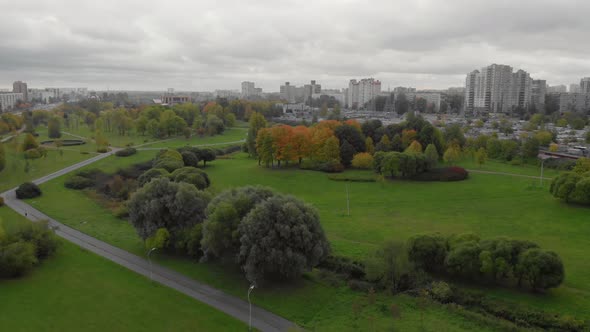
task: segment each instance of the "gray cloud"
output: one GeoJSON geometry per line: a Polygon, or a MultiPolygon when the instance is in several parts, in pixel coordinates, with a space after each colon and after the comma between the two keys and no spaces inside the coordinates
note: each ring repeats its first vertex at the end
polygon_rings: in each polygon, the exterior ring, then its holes
{"type": "Polygon", "coordinates": [[[276,91],[283,81],[299,84],[315,79],[325,86],[337,88],[346,86],[348,79],[371,76],[381,79],[385,86],[409,85],[421,88],[439,88],[462,85],[466,72],[493,63],[505,63],[528,71],[536,78],[547,79],[550,84],[568,84],[590,75],[590,43],[586,42],[590,24],[586,17],[590,9],[590,3],[582,0],[491,1],[467,0],[427,1],[358,0],[276,1],[203,1],[107,0],[92,2],[65,0],[24,0],[16,1],[0,0],[0,86],[7,86],[14,80],[27,80],[30,86],[82,85],[97,89],[149,89],[162,90],[168,87],[191,90],[211,90],[219,88],[238,88],[241,80],[252,80],[268,91],[276,91]]]}

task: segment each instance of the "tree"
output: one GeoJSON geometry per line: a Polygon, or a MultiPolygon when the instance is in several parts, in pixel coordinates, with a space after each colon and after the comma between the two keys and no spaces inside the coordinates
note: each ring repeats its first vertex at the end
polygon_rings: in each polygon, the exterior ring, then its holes
{"type": "Polygon", "coordinates": [[[269,128],[264,128],[258,131],[256,142],[256,154],[259,160],[259,166],[261,162],[268,167],[273,165],[275,152],[274,150],[272,133],[269,128]]]}
{"type": "Polygon", "coordinates": [[[257,154],[256,143],[258,132],[261,129],[267,127],[267,122],[263,115],[255,111],[250,117],[249,122],[249,127],[247,139],[248,153],[249,151],[250,156],[256,156],[257,154]]]}
{"type": "Polygon", "coordinates": [[[207,120],[205,126],[207,128],[209,135],[222,134],[225,128],[223,120],[221,120],[218,116],[211,114],[207,116],[207,120]]]}
{"type": "Polygon", "coordinates": [[[205,259],[216,257],[221,257],[225,255],[234,256],[238,254],[240,247],[240,238],[242,234],[239,232],[238,227],[243,218],[257,205],[275,194],[271,189],[258,186],[248,186],[239,188],[232,188],[221,193],[210,202],[206,209],[207,219],[203,222],[201,247],[204,253],[205,259]]]}
{"type": "Polygon", "coordinates": [[[445,238],[438,234],[434,234],[430,235],[420,235],[414,236],[409,240],[407,245],[408,257],[416,266],[426,271],[431,272],[441,271],[444,265],[444,261],[447,253],[446,241],[445,238]]]}
{"type": "Polygon", "coordinates": [[[366,152],[365,139],[361,134],[360,126],[358,127],[354,126],[350,124],[345,124],[339,126],[334,129],[334,135],[338,138],[339,142],[347,141],[353,147],[356,152],[366,152]]]}
{"type": "Polygon", "coordinates": [[[203,167],[206,167],[206,163],[209,162],[213,161],[216,159],[216,155],[214,151],[212,149],[208,148],[203,148],[205,149],[201,149],[197,150],[198,154],[197,155],[198,159],[203,161],[203,167]]]}
{"type": "Polygon", "coordinates": [[[394,104],[395,110],[399,115],[404,114],[408,111],[409,105],[406,95],[402,93],[397,96],[396,96],[394,104]]]}
{"type": "Polygon", "coordinates": [[[10,243],[4,246],[0,247],[0,277],[12,278],[22,276],[32,269],[34,265],[39,262],[35,256],[35,247],[33,243],[19,241],[17,242],[10,243]]]}
{"type": "Polygon", "coordinates": [[[487,153],[485,149],[486,148],[481,147],[475,154],[475,160],[479,167],[481,167],[486,162],[487,158],[487,153]]]}
{"type": "Polygon", "coordinates": [[[417,134],[416,130],[410,129],[404,129],[402,132],[402,138],[401,136],[402,144],[402,148],[405,149],[417,138],[417,134]]]}
{"type": "Polygon", "coordinates": [[[210,200],[210,194],[200,190],[190,184],[181,182],[179,183],[172,182],[166,178],[155,178],[134,193],[131,197],[128,204],[129,216],[130,221],[135,228],[139,236],[144,240],[154,235],[158,229],[163,228],[167,229],[173,237],[182,231],[202,222],[205,218],[205,209],[210,200]]]}
{"type": "Polygon", "coordinates": [[[255,282],[266,277],[293,278],[297,277],[305,270],[310,270],[329,254],[330,247],[320,223],[318,213],[314,208],[291,196],[276,195],[256,206],[244,219],[239,226],[239,231],[242,235],[240,239],[240,251],[238,259],[249,281],[255,282]]]}
{"type": "Polygon", "coordinates": [[[364,153],[359,153],[353,156],[352,165],[354,168],[363,169],[370,169],[373,167],[373,163],[374,159],[372,155],[371,154],[367,152],[362,152],[364,153]]]}
{"type": "Polygon", "coordinates": [[[436,166],[438,164],[439,156],[436,146],[433,144],[428,144],[425,151],[425,157],[427,161],[431,168],[436,166]]]}
{"type": "Polygon", "coordinates": [[[340,160],[342,164],[346,167],[350,167],[353,158],[357,151],[355,149],[347,140],[343,140],[343,141],[340,147],[340,160]]]}
{"type": "Polygon", "coordinates": [[[341,148],[340,150],[339,142],[337,138],[333,136],[332,136],[326,140],[324,145],[323,146],[321,156],[321,160],[324,161],[340,162],[340,154],[341,148]]]}
{"type": "Polygon", "coordinates": [[[378,151],[382,151],[386,152],[388,151],[392,151],[392,144],[388,136],[387,135],[383,135],[379,143],[377,144],[376,149],[378,151]]]}
{"type": "Polygon", "coordinates": [[[444,138],[448,144],[450,144],[455,143],[459,145],[459,147],[463,147],[465,145],[466,139],[464,135],[463,131],[460,125],[458,124],[453,124],[446,126],[444,133],[444,138]]]}
{"type": "Polygon", "coordinates": [[[549,146],[549,151],[552,152],[557,152],[559,149],[559,145],[555,143],[551,143],[549,146]]]}
{"type": "Polygon", "coordinates": [[[425,99],[421,98],[417,98],[416,101],[416,109],[418,112],[422,112],[426,111],[427,106],[427,102],[425,99]]]}
{"type": "Polygon", "coordinates": [[[299,161],[297,162],[301,165],[302,159],[309,156],[312,148],[311,133],[308,127],[304,126],[298,126],[293,128],[290,139],[288,143],[292,158],[299,161]]]}
{"type": "Polygon", "coordinates": [[[195,186],[198,190],[203,190],[210,186],[210,181],[206,173],[203,171],[194,167],[187,166],[174,170],[169,176],[170,179],[175,182],[182,182],[191,184],[195,186]]]}
{"type": "Polygon", "coordinates": [[[414,140],[405,150],[404,152],[407,153],[421,154],[422,152],[422,145],[416,140],[414,140]]]}
{"type": "Polygon", "coordinates": [[[0,141],[0,173],[5,168],[6,164],[6,154],[4,146],[0,141]]]}
{"type": "Polygon", "coordinates": [[[197,156],[194,152],[190,151],[182,151],[181,154],[183,162],[185,166],[198,167],[198,164],[199,160],[197,156]]]}
{"type": "Polygon", "coordinates": [[[39,145],[33,135],[29,133],[26,134],[21,147],[22,151],[26,151],[28,150],[37,148],[39,145]]]}
{"type": "Polygon", "coordinates": [[[39,187],[35,184],[31,182],[25,182],[18,187],[15,192],[18,199],[22,199],[33,198],[40,196],[42,193],[39,187]]]}
{"type": "Polygon", "coordinates": [[[62,137],[61,136],[61,130],[60,128],[61,124],[60,120],[57,116],[53,116],[49,119],[48,124],[48,137],[54,139],[62,137]]]}
{"type": "Polygon", "coordinates": [[[469,278],[475,278],[481,271],[481,264],[480,255],[481,249],[476,241],[468,241],[458,245],[450,250],[445,259],[445,268],[449,273],[469,278]]]}
{"type": "Polygon", "coordinates": [[[461,150],[458,144],[452,144],[445,152],[443,158],[444,161],[450,164],[451,164],[455,162],[460,159],[461,154],[461,150]]]}
{"type": "Polygon", "coordinates": [[[393,292],[401,290],[402,279],[413,269],[409,262],[407,254],[407,250],[403,244],[390,241],[386,243],[367,259],[365,263],[366,276],[367,280],[378,283],[384,287],[389,289],[393,292]]]}
{"type": "Polygon", "coordinates": [[[564,281],[564,269],[562,261],[556,253],[534,248],[536,249],[530,249],[522,253],[519,259],[517,269],[524,275],[524,279],[528,281],[533,290],[543,290],[559,286],[564,281]]]}
{"type": "Polygon", "coordinates": [[[365,141],[366,151],[371,155],[375,153],[375,148],[373,140],[370,136],[368,137],[367,137],[365,141]]]}

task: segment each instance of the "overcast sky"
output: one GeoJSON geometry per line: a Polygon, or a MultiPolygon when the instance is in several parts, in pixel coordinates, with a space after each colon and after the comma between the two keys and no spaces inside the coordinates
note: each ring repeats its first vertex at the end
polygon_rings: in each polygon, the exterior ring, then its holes
{"type": "Polygon", "coordinates": [[[465,73],[492,63],[502,63],[526,70],[535,78],[546,79],[550,85],[579,82],[581,77],[590,75],[590,1],[586,0],[493,0],[488,1],[468,0],[382,0],[291,0],[245,0],[233,1],[211,0],[162,1],[142,0],[0,0],[0,87],[10,87],[13,80],[24,80],[32,87],[59,86],[84,86],[94,89],[163,90],[169,87],[194,91],[221,89],[239,89],[242,80],[254,81],[266,91],[277,91],[284,80],[300,86],[313,78],[328,89],[346,87],[350,78],[374,77],[381,80],[383,90],[401,85],[422,88],[444,88],[450,86],[464,86],[465,73]]]}

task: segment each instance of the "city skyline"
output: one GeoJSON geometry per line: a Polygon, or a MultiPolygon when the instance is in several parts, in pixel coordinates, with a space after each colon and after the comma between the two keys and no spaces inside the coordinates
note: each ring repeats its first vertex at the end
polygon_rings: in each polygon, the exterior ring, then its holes
{"type": "Polygon", "coordinates": [[[382,90],[399,86],[413,86],[419,89],[437,89],[463,85],[466,73],[491,63],[505,64],[527,71],[533,77],[544,79],[550,85],[578,83],[580,77],[590,76],[589,44],[581,43],[590,27],[585,15],[590,9],[590,3],[578,1],[532,1],[483,3],[458,1],[443,2],[423,1],[414,3],[390,1],[329,1],[284,3],[265,0],[245,3],[237,1],[187,3],[144,1],[107,1],[79,6],[72,0],[42,2],[22,1],[6,6],[0,14],[0,35],[4,41],[0,47],[0,76],[6,80],[3,84],[18,80],[29,82],[31,87],[58,86],[85,86],[95,90],[162,90],[168,87],[189,91],[210,91],[218,89],[240,89],[241,81],[253,81],[265,91],[277,91],[286,80],[299,85],[314,79],[327,88],[344,88],[353,77],[374,77],[382,82],[382,90]],[[499,25],[497,17],[503,17],[499,25]]]}

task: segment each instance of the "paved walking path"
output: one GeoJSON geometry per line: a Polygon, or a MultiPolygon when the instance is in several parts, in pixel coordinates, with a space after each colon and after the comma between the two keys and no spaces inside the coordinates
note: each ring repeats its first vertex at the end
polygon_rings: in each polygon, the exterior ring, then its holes
{"type": "MultiPolygon", "coordinates": [[[[63,238],[146,277],[151,277],[155,281],[188,295],[246,323],[249,323],[249,307],[248,303],[238,298],[224,293],[216,289],[196,281],[170,269],[154,264],[150,268],[150,263],[145,259],[80,232],[49,217],[23,201],[16,199],[15,188],[0,194],[4,197],[6,205],[32,221],[49,220],[50,226],[54,228],[57,235],[63,238]]],[[[290,328],[295,326],[295,324],[277,315],[256,306],[252,306],[252,327],[262,331],[286,331],[290,328]]],[[[33,181],[35,184],[40,184],[112,155],[117,149],[113,149],[111,152],[99,155],[33,181]]]]}
{"type": "MultiPolygon", "coordinates": [[[[511,173],[502,172],[490,171],[476,170],[468,169],[467,171],[469,172],[485,174],[491,174],[498,175],[511,176],[528,178],[535,179],[539,179],[542,177],[538,176],[534,176],[526,175],[511,173]]],[[[552,178],[547,177],[543,177],[543,180],[551,180],[552,178]]]]}

